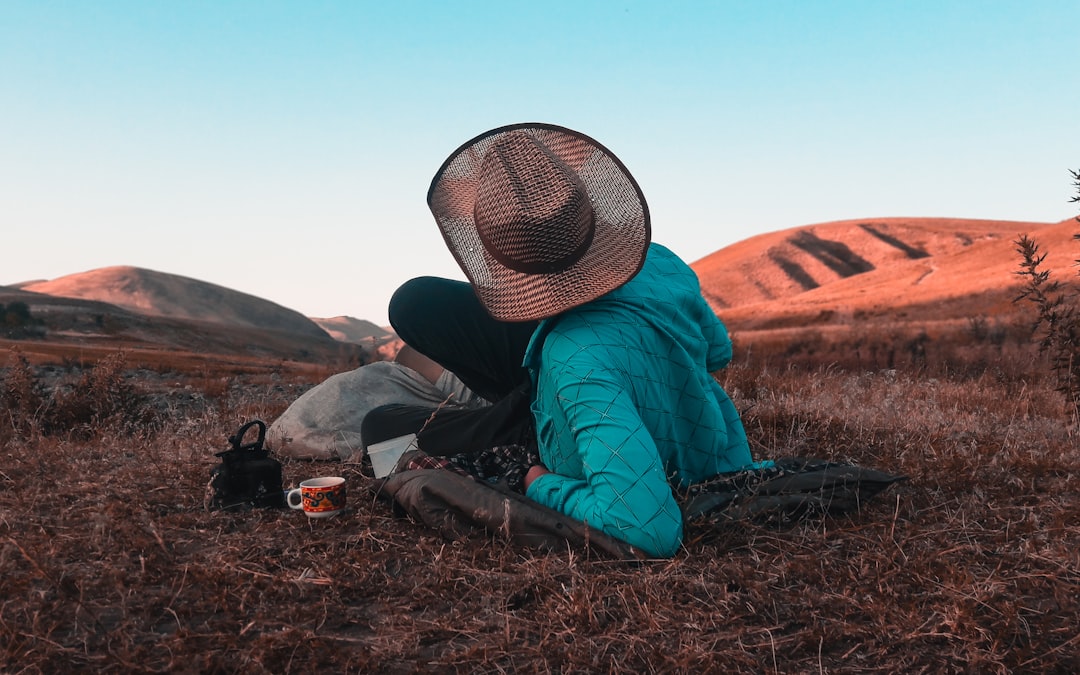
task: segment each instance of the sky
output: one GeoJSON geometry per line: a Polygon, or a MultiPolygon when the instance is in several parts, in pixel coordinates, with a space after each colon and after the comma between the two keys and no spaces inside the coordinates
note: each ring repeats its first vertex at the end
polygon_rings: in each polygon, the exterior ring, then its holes
{"type": "Polygon", "coordinates": [[[595,138],[620,158],[639,182],[652,212],[653,237],[690,262],[754,235],[834,220],[885,217],[940,217],[1055,222],[1077,215],[1070,170],[1080,169],[1080,74],[1075,60],[1080,3],[1075,0],[752,0],[705,2],[489,1],[113,1],[0,0],[0,285],[53,278],[107,266],[130,265],[199,279],[269,300],[312,317],[352,316],[386,325],[386,304],[397,285],[421,274],[465,279],[447,251],[425,201],[432,176],[454,148],[488,129],[523,121],[567,126],[595,138]]]}

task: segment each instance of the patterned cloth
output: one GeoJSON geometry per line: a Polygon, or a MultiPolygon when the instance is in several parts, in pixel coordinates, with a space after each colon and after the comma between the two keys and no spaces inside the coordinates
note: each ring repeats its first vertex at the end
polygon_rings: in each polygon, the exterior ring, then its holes
{"type": "Polygon", "coordinates": [[[597,299],[540,323],[524,357],[536,387],[532,407],[536,423],[540,458],[553,473],[540,476],[527,489],[530,498],[662,558],[674,555],[682,541],[683,519],[671,487],[682,488],[717,474],[754,466],[742,423],[732,402],[711,374],[729,363],[733,349],[726,329],[703,298],[696,274],[670,250],[652,243],[644,267],[630,282],[597,299]]]}
{"type": "Polygon", "coordinates": [[[479,481],[493,484],[502,483],[510,489],[519,493],[524,493],[524,478],[530,467],[541,462],[537,449],[519,445],[507,445],[492,448],[476,453],[464,453],[442,457],[432,456],[417,452],[405,465],[402,469],[439,469],[452,471],[479,481]]]}

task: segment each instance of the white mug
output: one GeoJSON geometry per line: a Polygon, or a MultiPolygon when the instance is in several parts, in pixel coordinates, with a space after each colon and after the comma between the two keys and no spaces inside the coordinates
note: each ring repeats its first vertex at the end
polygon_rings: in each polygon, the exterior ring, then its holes
{"type": "Polygon", "coordinates": [[[318,477],[301,482],[299,488],[289,490],[286,494],[286,500],[289,507],[298,510],[302,509],[309,518],[325,518],[337,515],[345,509],[347,498],[345,479],[341,477],[318,477]]]}

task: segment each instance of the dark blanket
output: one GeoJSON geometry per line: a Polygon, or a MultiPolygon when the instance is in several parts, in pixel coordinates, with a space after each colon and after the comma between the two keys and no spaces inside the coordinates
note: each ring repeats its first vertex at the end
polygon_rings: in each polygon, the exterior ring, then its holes
{"type": "MultiPolygon", "coordinates": [[[[426,525],[452,541],[482,530],[528,548],[594,550],[604,555],[622,559],[645,559],[642,551],[499,485],[476,480],[452,471],[437,469],[412,469],[397,472],[376,484],[377,494],[394,502],[396,511],[426,525]]],[[[796,458],[777,460],[771,468],[722,474],[693,486],[678,495],[687,522],[702,519],[721,521],[745,520],[757,522],[782,523],[815,514],[839,514],[856,511],[890,485],[906,478],[851,464],[811,459],[796,458]]],[[[399,463],[400,468],[411,460],[407,454],[399,463]]]]}

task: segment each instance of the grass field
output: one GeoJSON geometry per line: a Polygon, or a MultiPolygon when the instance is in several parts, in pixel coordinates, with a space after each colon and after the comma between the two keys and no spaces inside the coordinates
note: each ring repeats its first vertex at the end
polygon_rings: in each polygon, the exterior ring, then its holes
{"type": "Polygon", "coordinates": [[[314,522],[295,511],[211,512],[203,508],[209,472],[229,435],[250,418],[270,421],[331,370],[284,363],[259,366],[169,358],[168,363],[107,355],[97,364],[61,354],[25,361],[8,349],[0,409],[0,673],[113,672],[271,673],[330,672],[974,672],[1073,673],[1080,667],[1080,454],[1075,422],[1033,352],[1000,352],[961,368],[927,367],[927,358],[893,368],[813,363],[801,352],[798,369],[788,367],[783,353],[739,360],[720,377],[740,409],[757,458],[797,455],[850,460],[909,477],[851,516],[805,520],[781,529],[742,523],[689,526],[684,548],[674,559],[636,562],[609,559],[588,551],[533,552],[484,535],[451,542],[394,515],[356,466],[284,460],[286,485],[315,475],[338,474],[347,477],[352,509],[343,517],[314,522]]]}

